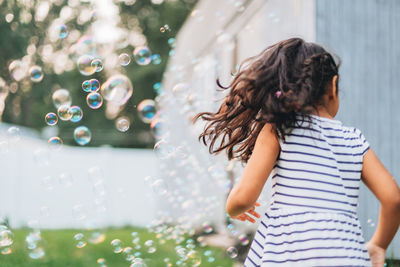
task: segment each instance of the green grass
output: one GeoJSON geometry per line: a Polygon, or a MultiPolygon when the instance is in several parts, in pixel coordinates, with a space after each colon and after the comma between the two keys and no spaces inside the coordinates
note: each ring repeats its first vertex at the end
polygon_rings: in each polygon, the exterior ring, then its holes
{"type": "MultiPolygon", "coordinates": [[[[12,253],[8,255],[0,255],[0,267],[7,267],[32,266],[51,267],[85,267],[98,266],[97,261],[98,258],[105,258],[108,267],[130,266],[129,262],[125,260],[123,255],[114,253],[113,248],[110,243],[113,239],[120,239],[124,245],[133,247],[131,233],[134,231],[138,232],[142,248],[139,250],[142,254],[141,258],[145,259],[148,267],[161,267],[166,266],[163,259],[169,257],[174,267],[179,258],[174,249],[177,244],[172,240],[167,240],[165,244],[158,244],[155,234],[151,233],[144,229],[134,228],[124,228],[120,229],[108,229],[104,230],[106,237],[105,241],[99,244],[92,244],[88,243],[84,248],[77,248],[75,245],[74,235],[82,231],[69,229],[63,230],[41,230],[43,239],[47,242],[45,249],[46,255],[42,259],[34,260],[29,258],[27,249],[25,246],[25,238],[29,231],[26,229],[13,230],[14,236],[14,242],[11,247],[12,253]],[[147,253],[144,248],[143,243],[150,239],[154,240],[157,248],[156,252],[151,254],[147,253]]],[[[211,266],[232,267],[232,261],[223,250],[209,247],[200,247],[196,242],[196,250],[201,254],[202,262],[200,266],[211,266]],[[215,261],[211,263],[207,262],[207,257],[203,255],[206,250],[211,250],[214,257],[215,261]]],[[[179,244],[185,246],[186,241],[179,244]]]]}

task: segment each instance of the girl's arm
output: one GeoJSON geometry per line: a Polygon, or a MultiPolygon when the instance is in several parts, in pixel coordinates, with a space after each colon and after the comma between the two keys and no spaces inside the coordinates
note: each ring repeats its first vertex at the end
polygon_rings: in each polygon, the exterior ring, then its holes
{"type": "Polygon", "coordinates": [[[399,227],[400,221],[400,190],[395,180],[392,176],[379,160],[373,151],[370,148],[365,155],[363,160],[362,177],[364,184],[368,187],[381,203],[380,210],[379,219],[375,233],[369,242],[370,242],[384,249],[387,248],[394,237],[399,227]]]}
{"type": "Polygon", "coordinates": [[[231,217],[235,217],[245,212],[254,206],[263,188],[266,181],[274,166],[280,150],[279,142],[270,124],[266,124],[260,132],[256,140],[252,154],[249,159],[240,180],[231,191],[228,197],[226,205],[226,211],[231,217]]]}

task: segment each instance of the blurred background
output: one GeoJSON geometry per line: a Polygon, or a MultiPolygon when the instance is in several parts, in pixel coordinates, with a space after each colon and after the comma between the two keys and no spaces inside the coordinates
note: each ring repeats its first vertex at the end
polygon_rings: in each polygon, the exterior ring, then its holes
{"type": "MultiPolygon", "coordinates": [[[[224,210],[226,196],[232,186],[240,177],[243,167],[239,162],[228,161],[225,155],[210,156],[206,147],[199,143],[197,137],[205,125],[201,122],[192,125],[191,118],[200,111],[215,111],[225,93],[217,90],[216,79],[227,86],[243,59],[254,55],[275,42],[295,36],[320,43],[342,59],[340,74],[341,105],[337,119],[361,129],[380,159],[399,182],[400,145],[396,133],[399,126],[399,77],[397,73],[400,51],[398,44],[399,32],[396,27],[400,21],[400,2],[393,0],[100,0],[0,0],[0,189],[0,263],[4,266],[241,266],[257,226],[229,219],[224,210]]],[[[364,184],[360,184],[359,215],[365,239],[369,239],[375,231],[379,212],[379,203],[364,184]]],[[[400,239],[397,235],[387,250],[387,266],[397,266],[400,259],[400,239]]],[[[260,198],[263,210],[269,205],[270,178],[260,198]]]]}

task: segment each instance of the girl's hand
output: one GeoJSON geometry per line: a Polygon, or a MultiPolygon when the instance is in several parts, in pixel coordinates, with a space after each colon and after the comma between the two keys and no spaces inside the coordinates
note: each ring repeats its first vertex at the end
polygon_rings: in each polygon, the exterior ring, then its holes
{"type": "Polygon", "coordinates": [[[386,250],[374,244],[369,241],[369,242],[366,243],[366,247],[369,253],[372,265],[372,267],[384,267],[385,257],[386,250]]]}
{"type": "Polygon", "coordinates": [[[255,209],[256,205],[258,208],[260,205],[260,203],[256,202],[252,208],[241,214],[237,216],[231,218],[233,219],[242,220],[240,221],[245,221],[247,220],[251,222],[251,223],[255,223],[255,219],[253,217],[249,216],[249,214],[252,215],[257,218],[260,218],[260,214],[255,211],[255,209]]]}

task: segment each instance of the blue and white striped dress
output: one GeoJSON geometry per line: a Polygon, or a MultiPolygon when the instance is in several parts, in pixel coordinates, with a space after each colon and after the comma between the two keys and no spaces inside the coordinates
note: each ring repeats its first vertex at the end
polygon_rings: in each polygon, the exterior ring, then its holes
{"type": "Polygon", "coordinates": [[[272,179],[271,203],[262,218],[244,264],[244,267],[265,266],[371,266],[369,255],[366,247],[357,213],[360,179],[364,155],[369,148],[369,144],[362,133],[357,128],[343,126],[341,121],[310,115],[311,121],[295,127],[280,143],[281,151],[271,175],[272,179]]]}

